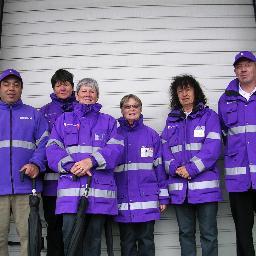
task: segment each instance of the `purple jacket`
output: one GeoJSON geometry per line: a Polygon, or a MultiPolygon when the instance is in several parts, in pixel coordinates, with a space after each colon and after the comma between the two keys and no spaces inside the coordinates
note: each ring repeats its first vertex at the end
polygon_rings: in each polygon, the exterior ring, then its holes
{"type": "Polygon", "coordinates": [[[87,181],[87,176],[81,177],[73,181],[70,170],[74,163],[89,157],[93,160],[95,167],[91,170],[93,175],[91,186],[89,193],[89,204],[86,213],[116,215],[117,213],[116,184],[114,180],[113,171],[120,159],[121,154],[123,153],[124,143],[122,138],[116,134],[116,122],[114,118],[106,114],[100,113],[101,105],[96,103],[92,105],[76,104],[73,112],[65,113],[58,118],[54,126],[49,140],[47,146],[47,157],[49,166],[56,172],[61,174],[59,179],[57,195],[56,210],[56,214],[67,213],[76,213],[79,199],[84,192],[87,181]]]}
{"type": "Polygon", "coordinates": [[[141,116],[139,120],[135,122],[134,126],[130,127],[124,118],[119,119],[120,126],[117,132],[125,138],[125,152],[122,158],[121,164],[114,171],[117,188],[118,210],[118,216],[114,217],[117,222],[124,222],[128,223],[135,222],[146,222],[152,220],[160,219],[159,200],[161,204],[169,204],[169,198],[166,181],[166,175],[162,164],[161,147],[161,141],[159,135],[154,130],[143,124],[143,117],[141,116]]]}
{"type": "MultiPolygon", "coordinates": [[[[52,100],[52,101],[41,108],[40,111],[44,116],[48,122],[49,127],[49,131],[50,133],[56,120],[59,116],[65,112],[68,112],[73,111],[73,106],[76,101],[74,93],[68,99],[64,100],[57,98],[56,94],[52,93],[50,96],[52,100]]],[[[57,186],[59,175],[58,173],[54,173],[47,165],[45,176],[44,174],[43,191],[43,195],[48,196],[56,196],[57,194],[57,186]]]]}
{"type": "MultiPolygon", "coordinates": [[[[45,148],[48,138],[47,123],[42,115],[37,110],[30,106],[23,104],[21,100],[12,105],[9,105],[0,100],[0,121],[1,125],[0,132],[0,164],[1,168],[0,191],[0,195],[25,194],[30,194],[32,189],[31,179],[25,175],[23,183],[20,179],[20,171],[24,164],[33,163],[39,167],[40,172],[45,172],[45,148]]],[[[36,188],[37,192],[42,192],[42,183],[40,178],[36,178],[36,188]]]]}
{"type": "Polygon", "coordinates": [[[213,111],[200,103],[187,118],[181,110],[173,110],[169,115],[167,119],[165,128],[162,134],[163,150],[163,157],[166,171],[169,176],[169,191],[172,204],[182,204],[187,197],[188,204],[189,203],[195,204],[209,202],[214,202],[222,200],[220,185],[219,171],[216,166],[216,162],[220,156],[221,150],[221,132],[218,115],[213,111]],[[191,178],[190,180],[182,178],[175,173],[176,169],[180,166],[185,166],[191,178]]]}
{"type": "Polygon", "coordinates": [[[226,187],[229,192],[244,192],[251,188],[256,189],[256,113],[256,93],[252,94],[248,102],[244,97],[239,94],[239,81],[236,79],[231,81],[226,90],[219,100],[219,115],[224,136],[225,150],[224,154],[226,178],[226,187]]]}

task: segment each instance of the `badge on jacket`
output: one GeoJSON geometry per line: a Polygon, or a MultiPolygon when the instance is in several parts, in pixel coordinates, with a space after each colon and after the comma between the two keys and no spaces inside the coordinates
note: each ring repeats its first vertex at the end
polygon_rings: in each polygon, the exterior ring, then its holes
{"type": "Polygon", "coordinates": [[[94,137],[95,141],[103,141],[105,137],[105,134],[104,133],[98,134],[95,133],[95,139],[94,137]]]}
{"type": "Polygon", "coordinates": [[[149,147],[150,148],[144,147],[142,147],[141,150],[141,157],[153,157],[153,148],[149,147]]]}
{"type": "Polygon", "coordinates": [[[194,137],[198,137],[197,138],[201,137],[205,137],[205,126],[197,126],[194,131],[194,137]]]}

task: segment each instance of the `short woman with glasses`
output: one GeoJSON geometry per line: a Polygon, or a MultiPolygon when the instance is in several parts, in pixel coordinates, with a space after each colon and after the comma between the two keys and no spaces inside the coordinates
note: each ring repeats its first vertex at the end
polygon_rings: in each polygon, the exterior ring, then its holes
{"type": "Polygon", "coordinates": [[[196,218],[199,223],[200,237],[202,252],[202,256],[218,256],[217,225],[217,219],[218,201],[222,201],[219,172],[216,165],[221,151],[221,130],[218,115],[212,110],[206,106],[206,98],[198,82],[191,75],[183,75],[174,78],[170,88],[171,100],[171,111],[168,116],[165,128],[162,134],[164,164],[169,177],[168,184],[171,202],[174,206],[179,228],[179,238],[182,256],[196,256],[196,218]]]}
{"type": "Polygon", "coordinates": [[[115,218],[119,225],[121,244],[121,252],[122,256],[134,256],[138,255],[151,256],[155,255],[154,234],[154,221],[160,218],[160,212],[164,211],[168,202],[168,192],[166,186],[166,176],[162,165],[161,150],[161,145],[159,136],[156,131],[143,124],[142,107],[142,102],[137,96],[130,94],[123,97],[120,103],[121,112],[123,117],[119,118],[120,127],[118,129],[118,133],[124,137],[125,150],[121,164],[114,171],[117,188],[118,210],[118,214],[115,218]]]}

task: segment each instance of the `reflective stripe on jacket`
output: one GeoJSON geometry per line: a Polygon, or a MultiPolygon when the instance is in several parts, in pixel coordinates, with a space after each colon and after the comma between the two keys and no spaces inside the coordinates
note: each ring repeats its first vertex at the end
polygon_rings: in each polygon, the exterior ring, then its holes
{"type": "Polygon", "coordinates": [[[226,187],[229,192],[244,192],[251,188],[256,189],[256,113],[256,93],[252,94],[248,102],[244,97],[239,94],[239,82],[237,78],[236,80],[231,81],[226,90],[219,100],[219,114],[221,122],[225,147],[224,155],[225,165],[225,173],[226,187]]]}
{"type": "Polygon", "coordinates": [[[108,115],[99,112],[102,105],[98,104],[89,105],[76,104],[73,112],[65,113],[58,118],[53,129],[47,145],[47,157],[50,168],[56,172],[61,173],[58,184],[56,209],[56,213],[76,213],[78,202],[80,197],[83,193],[87,182],[87,176],[81,177],[73,181],[70,171],[74,163],[89,157],[97,164],[92,170],[93,177],[89,194],[89,206],[86,213],[117,215],[116,186],[113,175],[113,171],[120,159],[120,157],[123,152],[123,147],[124,143],[122,138],[116,134],[116,122],[114,118],[108,115]]]}
{"type": "MultiPolygon", "coordinates": [[[[68,98],[64,100],[57,98],[56,94],[52,93],[50,96],[52,100],[52,101],[41,108],[40,111],[43,114],[47,121],[49,126],[49,132],[51,132],[53,126],[56,120],[59,116],[65,112],[69,112],[73,111],[73,105],[74,105],[76,101],[75,96],[73,91],[73,94],[68,98]]],[[[46,171],[44,175],[43,188],[43,195],[48,196],[57,196],[57,186],[59,175],[60,174],[54,173],[53,173],[51,169],[47,166],[46,171]]]]}
{"type": "MultiPolygon", "coordinates": [[[[42,115],[37,110],[30,106],[23,104],[21,100],[20,100],[14,104],[10,105],[0,101],[0,121],[1,125],[0,132],[0,164],[1,168],[0,191],[0,195],[23,194],[27,194],[31,193],[32,187],[31,179],[25,175],[23,183],[20,179],[20,170],[25,164],[32,163],[38,166],[40,172],[45,172],[45,147],[48,137],[47,123],[42,115]]],[[[41,178],[37,178],[36,186],[37,192],[41,192],[42,190],[41,178]]]]}
{"type": "Polygon", "coordinates": [[[173,110],[169,115],[166,122],[166,125],[162,134],[163,152],[163,156],[166,172],[169,176],[169,191],[172,204],[182,204],[187,197],[188,202],[193,204],[197,203],[212,202],[220,201],[222,199],[219,178],[219,172],[216,166],[216,161],[218,160],[221,150],[221,133],[219,121],[217,114],[212,110],[200,103],[188,116],[187,119],[183,112],[179,110],[173,110]],[[192,179],[184,179],[176,174],[176,169],[181,166],[185,166],[191,178],[192,179]]]}
{"type": "Polygon", "coordinates": [[[118,222],[124,222],[128,223],[135,222],[144,222],[159,219],[160,217],[159,204],[169,204],[169,198],[166,181],[166,175],[162,164],[161,147],[161,143],[159,135],[151,128],[143,124],[143,117],[141,116],[139,120],[135,122],[133,127],[129,126],[127,122],[123,117],[119,119],[120,126],[117,132],[125,138],[125,151],[120,165],[115,170],[115,177],[117,186],[118,214],[114,219],[118,222]]]}

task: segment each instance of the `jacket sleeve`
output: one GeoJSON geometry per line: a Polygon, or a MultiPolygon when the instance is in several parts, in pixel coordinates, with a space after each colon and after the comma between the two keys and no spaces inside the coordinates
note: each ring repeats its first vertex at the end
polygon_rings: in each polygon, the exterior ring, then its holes
{"type": "Polygon", "coordinates": [[[121,157],[123,153],[124,149],[124,140],[122,136],[118,134],[117,133],[117,125],[115,120],[110,119],[109,122],[109,137],[107,142],[105,146],[94,153],[90,156],[93,158],[93,163],[97,162],[96,163],[96,170],[114,169],[120,162],[121,161],[121,157]]]}
{"type": "Polygon", "coordinates": [[[167,176],[165,172],[162,160],[162,147],[160,138],[158,134],[155,134],[154,139],[154,166],[158,182],[159,190],[160,188],[159,198],[160,204],[169,204],[169,195],[167,187],[167,176]]]}
{"type": "Polygon", "coordinates": [[[210,168],[215,164],[219,157],[221,152],[221,131],[219,119],[217,114],[213,111],[211,111],[206,123],[205,132],[205,139],[202,146],[200,151],[193,157],[190,160],[185,166],[191,178],[195,177],[196,176],[202,172],[209,169],[210,168]]]}
{"type": "Polygon", "coordinates": [[[36,148],[33,153],[32,157],[30,158],[29,163],[33,163],[39,167],[40,172],[44,172],[45,171],[46,161],[46,154],[45,150],[46,146],[49,136],[48,129],[48,125],[45,119],[42,115],[42,114],[35,110],[35,122],[34,139],[35,137],[36,148]]]}
{"type": "Polygon", "coordinates": [[[166,125],[163,131],[161,136],[162,144],[162,150],[163,162],[165,170],[167,175],[174,176],[176,176],[176,170],[180,165],[178,161],[177,161],[169,148],[168,140],[170,139],[168,133],[168,126],[166,125]]]}
{"type": "Polygon", "coordinates": [[[49,167],[55,172],[64,173],[68,173],[70,169],[71,169],[75,162],[72,157],[68,154],[65,148],[64,141],[64,130],[63,126],[64,122],[64,114],[57,119],[53,128],[48,142],[46,148],[46,153],[49,167]]]}

